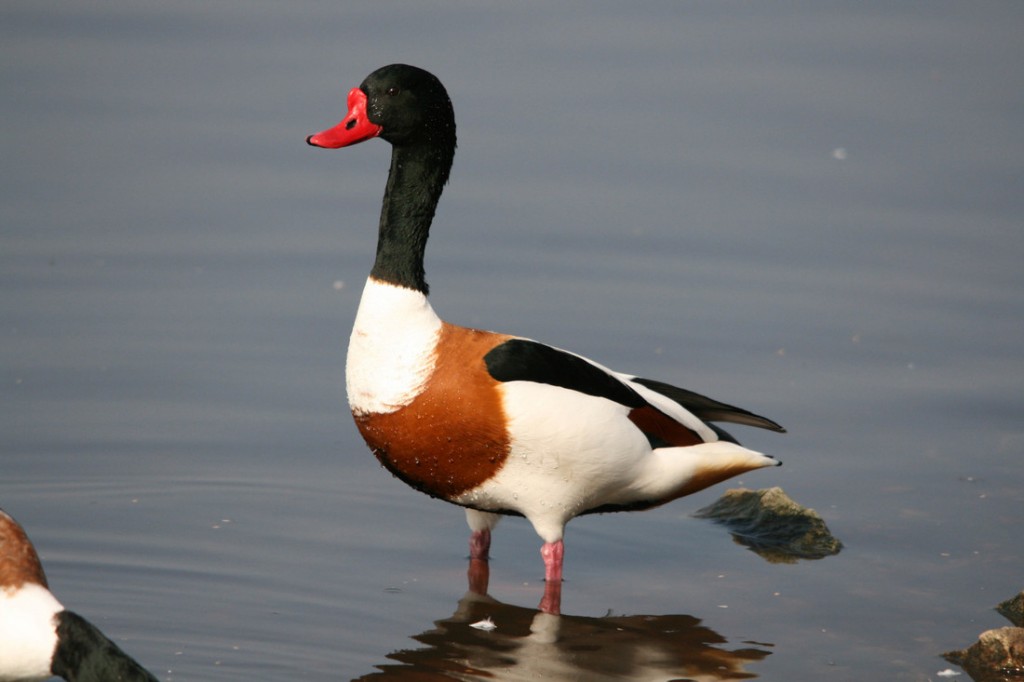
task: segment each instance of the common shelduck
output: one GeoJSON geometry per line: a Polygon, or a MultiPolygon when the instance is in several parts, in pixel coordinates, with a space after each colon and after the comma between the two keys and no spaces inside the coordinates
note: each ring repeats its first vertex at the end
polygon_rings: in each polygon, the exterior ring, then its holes
{"type": "Polygon", "coordinates": [[[66,610],[48,589],[48,584],[36,551],[23,529],[12,517],[0,510],[0,682],[47,679],[57,675],[71,682],[156,682],[156,678],[126,654],[93,625],[77,614],[66,610]]]}
{"type": "Polygon", "coordinates": [[[429,302],[424,272],[424,251],[438,200],[448,179],[456,147],[454,110],[444,87],[436,77],[421,68],[396,63],[376,70],[348,94],[346,116],[336,126],[307,137],[308,145],[337,149],[379,136],[393,146],[380,220],[376,259],[362,294],[349,345],[346,372],[348,398],[356,425],[373,453],[395,476],[424,493],[465,507],[470,530],[470,557],[487,558],[491,531],[501,515],[525,515],[541,538],[546,584],[541,609],[557,611],[563,564],[563,533],[567,521],[582,514],[652,508],[750,470],[781,464],[772,457],[741,447],[731,436],[709,422],[721,420],[784,432],[774,421],[663,382],[616,372],[581,356],[526,338],[457,326],[441,320],[429,302]]]}

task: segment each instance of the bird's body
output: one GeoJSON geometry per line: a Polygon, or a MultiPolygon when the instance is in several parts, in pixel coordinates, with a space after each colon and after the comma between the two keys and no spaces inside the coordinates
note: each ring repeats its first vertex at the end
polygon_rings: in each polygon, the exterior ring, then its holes
{"type": "MultiPolygon", "coordinates": [[[[585,513],[642,509],[660,505],[746,471],[779,464],[775,459],[742,447],[710,421],[728,421],[783,431],[773,421],[671,385],[615,372],[578,355],[525,338],[457,326],[442,320],[430,305],[422,260],[435,208],[448,175],[455,148],[454,116],[445,89],[432,75],[416,67],[393,65],[377,70],[349,94],[349,115],[335,127],[308,138],[311,145],[340,148],[378,135],[393,144],[393,156],[381,215],[376,262],[364,289],[350,341],[346,374],[349,399],[354,419],[367,444],[385,467],[415,489],[467,508],[473,557],[486,558],[492,526],[502,514],[525,515],[542,539],[548,585],[561,580],[563,530],[569,519],[585,513]]],[[[541,606],[558,610],[549,598],[541,606]]]]}
{"type": "Polygon", "coordinates": [[[34,547],[22,528],[13,518],[0,509],[0,682],[16,682],[47,679],[56,675],[72,682],[108,682],[115,679],[124,682],[157,682],[155,678],[114,644],[93,625],[80,616],[65,609],[49,590],[46,578],[34,547]]]}

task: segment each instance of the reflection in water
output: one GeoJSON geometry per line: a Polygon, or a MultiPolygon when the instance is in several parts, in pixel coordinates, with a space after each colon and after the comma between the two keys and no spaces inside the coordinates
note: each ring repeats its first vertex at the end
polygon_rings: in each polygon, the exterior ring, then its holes
{"type": "Polygon", "coordinates": [[[469,572],[469,589],[452,616],[435,622],[434,627],[411,637],[426,646],[416,649],[396,651],[387,656],[396,663],[381,664],[378,671],[357,679],[362,680],[475,680],[677,680],[681,678],[704,681],[750,679],[757,676],[743,668],[746,664],[764,659],[771,652],[752,647],[729,651],[717,647],[726,643],[726,639],[688,615],[632,616],[592,618],[561,615],[500,603],[487,595],[488,563],[472,560],[469,572]],[[489,618],[496,626],[491,630],[471,626],[489,618]]]}

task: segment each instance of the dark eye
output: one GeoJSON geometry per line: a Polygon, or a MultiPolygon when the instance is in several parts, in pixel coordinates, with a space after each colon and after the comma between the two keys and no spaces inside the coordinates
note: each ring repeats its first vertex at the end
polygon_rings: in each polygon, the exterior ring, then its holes
{"type": "Polygon", "coordinates": [[[390,86],[386,91],[386,95],[393,96],[398,95],[401,91],[400,87],[394,86],[390,86]]]}

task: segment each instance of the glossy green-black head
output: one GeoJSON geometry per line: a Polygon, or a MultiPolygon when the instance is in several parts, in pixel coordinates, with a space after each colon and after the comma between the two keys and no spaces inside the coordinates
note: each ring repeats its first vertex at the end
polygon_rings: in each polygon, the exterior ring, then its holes
{"type": "Polygon", "coordinates": [[[307,138],[308,144],[328,148],[337,148],[351,145],[378,136],[396,146],[439,145],[454,147],[456,138],[453,107],[444,86],[434,75],[420,68],[403,64],[393,64],[378,69],[365,78],[360,86],[351,90],[348,96],[348,112],[338,125],[307,138]]]}

